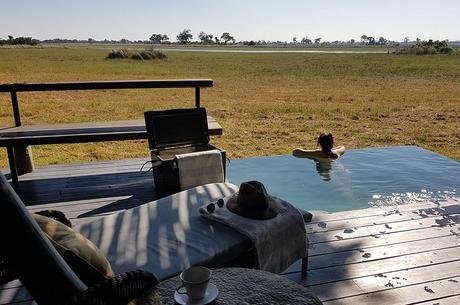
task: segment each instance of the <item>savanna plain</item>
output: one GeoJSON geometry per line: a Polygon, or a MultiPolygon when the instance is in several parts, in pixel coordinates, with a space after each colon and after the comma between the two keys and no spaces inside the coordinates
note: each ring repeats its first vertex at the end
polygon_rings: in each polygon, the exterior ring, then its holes
{"type": "MultiPolygon", "coordinates": [[[[400,145],[417,145],[460,161],[460,55],[439,55],[425,56],[382,54],[315,54],[281,53],[259,54],[175,52],[165,50],[167,60],[139,61],[128,59],[106,59],[107,49],[95,46],[85,47],[0,48],[0,83],[109,80],[209,78],[214,80],[214,87],[202,89],[202,105],[223,126],[224,136],[212,137],[211,142],[227,150],[229,158],[236,158],[289,153],[296,147],[315,148],[319,132],[333,132],[337,145],[345,145],[348,149],[400,145]]],[[[145,110],[194,107],[194,93],[193,89],[148,89],[142,90],[79,91],[18,93],[23,123],[27,124],[142,119],[145,110]]],[[[147,141],[125,141],[42,146],[33,146],[35,164],[48,164],[149,156],[147,141]]],[[[10,95],[3,92],[0,96],[0,126],[13,126],[10,95]]],[[[0,167],[7,167],[6,151],[0,155],[0,167]]]]}

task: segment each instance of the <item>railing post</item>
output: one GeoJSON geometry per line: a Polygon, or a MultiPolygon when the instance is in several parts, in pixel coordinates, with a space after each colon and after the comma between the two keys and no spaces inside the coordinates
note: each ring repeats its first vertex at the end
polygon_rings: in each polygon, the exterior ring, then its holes
{"type": "Polygon", "coordinates": [[[14,116],[15,124],[17,126],[21,126],[21,121],[19,107],[16,91],[11,91],[11,96],[13,112],[14,116]]]}
{"type": "MultiPolygon", "coordinates": [[[[32,155],[32,148],[28,146],[16,146],[14,147],[8,147],[8,157],[9,159],[13,185],[16,186],[18,185],[18,175],[29,173],[34,171],[34,167],[32,155]]],[[[16,91],[12,90],[11,92],[10,90],[15,124],[17,128],[22,125],[21,120],[18,100],[16,91]]]]}
{"type": "Polygon", "coordinates": [[[196,87],[195,90],[195,105],[197,108],[200,107],[200,87],[196,87]]]}

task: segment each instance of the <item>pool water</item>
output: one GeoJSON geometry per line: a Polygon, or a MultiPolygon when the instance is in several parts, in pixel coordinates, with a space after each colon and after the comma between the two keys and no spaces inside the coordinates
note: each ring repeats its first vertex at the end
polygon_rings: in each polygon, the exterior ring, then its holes
{"type": "Polygon", "coordinates": [[[232,160],[227,166],[227,178],[230,182],[239,185],[242,181],[257,180],[263,182],[269,193],[284,199],[296,206],[308,210],[319,210],[331,212],[351,210],[377,206],[399,205],[424,201],[436,201],[458,197],[460,188],[460,163],[456,161],[427,150],[413,146],[392,147],[349,150],[340,158],[331,162],[325,161],[320,163],[309,159],[297,158],[290,155],[282,155],[232,160]]]}

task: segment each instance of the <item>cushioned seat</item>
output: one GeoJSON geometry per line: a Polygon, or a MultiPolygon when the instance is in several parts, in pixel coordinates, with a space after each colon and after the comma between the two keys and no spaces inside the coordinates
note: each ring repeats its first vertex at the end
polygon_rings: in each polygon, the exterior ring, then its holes
{"type": "Polygon", "coordinates": [[[115,273],[123,272],[127,270],[142,269],[151,271],[161,280],[165,279],[178,274],[186,268],[193,265],[200,265],[219,266],[234,260],[251,249],[251,242],[247,237],[224,225],[207,220],[200,216],[198,209],[202,205],[232,194],[237,191],[238,187],[229,183],[216,183],[193,188],[147,204],[96,220],[92,222],[74,228],[95,243],[107,257],[110,262],[115,273]]]}
{"type": "MultiPolygon", "coordinates": [[[[94,285],[87,286],[77,274],[87,261],[81,256],[78,260],[78,270],[74,270],[61,255],[56,248],[61,248],[63,254],[68,254],[75,259],[79,251],[83,251],[90,256],[95,254],[89,242],[84,246],[71,238],[84,239],[70,231],[61,230],[53,220],[49,220],[36,218],[43,226],[45,233],[27,210],[23,203],[9,184],[4,175],[0,172],[0,240],[2,244],[0,255],[0,260],[3,268],[7,267],[9,275],[8,280],[17,277],[25,287],[14,283],[2,291],[2,301],[14,303],[30,303],[28,293],[32,296],[36,304],[58,305],[63,304],[93,305],[98,304],[125,305],[141,293],[157,283],[152,273],[141,271],[130,272],[107,279],[104,277],[94,285]],[[70,245],[78,245],[78,251],[72,252],[70,245]],[[22,299],[18,302],[13,299],[18,296],[22,299]],[[23,288],[27,288],[28,294],[23,288]]],[[[110,272],[105,275],[113,276],[110,272]]]]}

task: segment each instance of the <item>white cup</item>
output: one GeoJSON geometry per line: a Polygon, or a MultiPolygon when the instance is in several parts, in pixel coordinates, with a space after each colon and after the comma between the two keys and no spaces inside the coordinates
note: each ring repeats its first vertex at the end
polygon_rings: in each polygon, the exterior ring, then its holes
{"type": "Polygon", "coordinates": [[[187,269],[181,273],[180,278],[183,284],[177,288],[176,292],[180,294],[186,294],[191,299],[197,300],[198,299],[202,299],[205,295],[210,278],[211,274],[211,270],[205,267],[195,266],[187,269]],[[185,288],[185,291],[180,291],[181,288],[185,288]]]}

